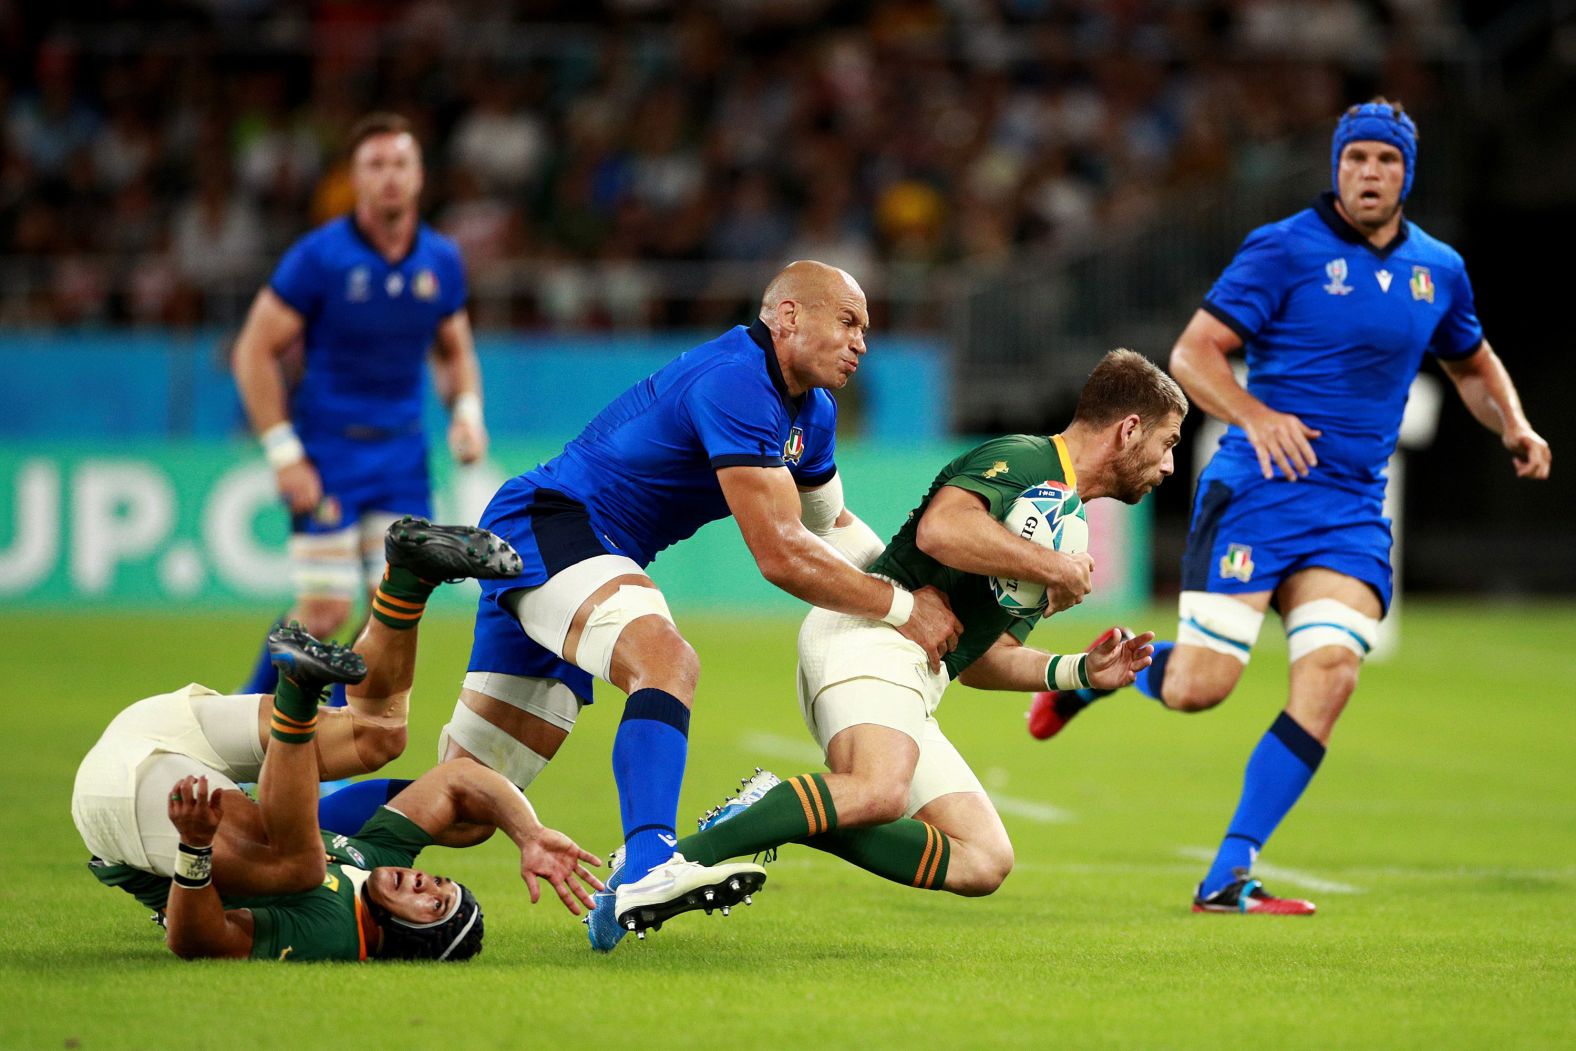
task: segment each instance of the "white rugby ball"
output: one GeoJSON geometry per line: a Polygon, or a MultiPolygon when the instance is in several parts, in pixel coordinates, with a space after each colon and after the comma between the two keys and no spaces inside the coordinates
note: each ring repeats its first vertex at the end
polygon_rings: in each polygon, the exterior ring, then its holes
{"type": "MultiPolygon", "coordinates": [[[[1003,525],[1015,534],[1041,546],[1070,554],[1082,553],[1088,549],[1089,535],[1084,504],[1076,492],[1061,482],[1047,481],[1026,490],[1015,499],[1003,521],[1003,525]]],[[[1045,601],[1045,586],[1036,582],[990,576],[989,583],[997,603],[1014,616],[1026,618],[1043,612],[1045,601]]]]}

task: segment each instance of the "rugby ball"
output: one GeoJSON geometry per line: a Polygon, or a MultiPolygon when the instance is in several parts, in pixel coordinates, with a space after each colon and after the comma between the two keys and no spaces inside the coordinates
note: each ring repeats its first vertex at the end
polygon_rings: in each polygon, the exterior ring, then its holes
{"type": "MultiPolygon", "coordinates": [[[[1084,552],[1088,549],[1089,535],[1084,504],[1075,491],[1061,482],[1047,481],[1023,491],[1013,502],[1003,520],[1003,525],[1015,534],[1040,546],[1071,554],[1084,552]]],[[[1001,607],[1017,617],[1025,618],[1044,613],[1045,587],[1036,582],[990,576],[989,583],[993,595],[1001,607]]]]}

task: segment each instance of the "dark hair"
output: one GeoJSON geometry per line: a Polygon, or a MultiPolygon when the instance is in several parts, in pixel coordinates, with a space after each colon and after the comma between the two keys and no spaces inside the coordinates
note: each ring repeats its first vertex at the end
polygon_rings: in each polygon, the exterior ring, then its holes
{"type": "MultiPolygon", "coordinates": [[[[1343,116],[1356,116],[1364,105],[1376,105],[1389,108],[1393,116],[1397,119],[1408,117],[1403,103],[1398,100],[1391,100],[1383,95],[1376,95],[1366,103],[1349,107],[1343,116]]],[[[1412,124],[1412,135],[1414,142],[1420,142],[1421,135],[1416,129],[1415,120],[1412,124]]]]}
{"type": "Polygon", "coordinates": [[[370,138],[381,135],[390,134],[414,134],[411,122],[405,117],[397,113],[380,111],[367,114],[358,120],[350,130],[348,142],[348,154],[353,156],[360,145],[370,138]]]}
{"type": "Polygon", "coordinates": [[[1173,414],[1185,416],[1188,410],[1188,400],[1174,379],[1145,357],[1129,349],[1119,348],[1106,354],[1092,371],[1081,392],[1073,422],[1098,427],[1113,423],[1133,413],[1138,414],[1147,430],[1173,414]]]}

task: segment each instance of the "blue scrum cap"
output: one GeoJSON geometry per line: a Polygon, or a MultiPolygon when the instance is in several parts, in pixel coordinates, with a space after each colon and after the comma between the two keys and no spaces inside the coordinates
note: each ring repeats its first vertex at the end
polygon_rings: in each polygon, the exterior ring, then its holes
{"type": "Polygon", "coordinates": [[[1341,154],[1346,146],[1355,141],[1378,141],[1393,145],[1402,152],[1405,166],[1405,175],[1401,195],[1403,202],[1412,188],[1416,164],[1417,132],[1414,121],[1397,106],[1388,103],[1370,102],[1353,108],[1343,115],[1338,123],[1333,137],[1331,150],[1332,184],[1339,194],[1338,175],[1341,154]]]}

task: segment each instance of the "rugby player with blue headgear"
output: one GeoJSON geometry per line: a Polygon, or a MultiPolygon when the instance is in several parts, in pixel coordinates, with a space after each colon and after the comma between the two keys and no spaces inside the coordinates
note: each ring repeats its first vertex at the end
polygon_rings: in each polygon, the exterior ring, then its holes
{"type": "MultiPolygon", "coordinates": [[[[1547,479],[1551,450],[1526,419],[1514,383],[1482,333],[1462,256],[1402,215],[1416,175],[1418,130],[1401,105],[1381,97],[1349,109],[1337,123],[1331,147],[1332,187],[1309,208],[1251,233],[1172,349],[1171,368],[1191,399],[1230,427],[1199,481],[1183,569],[1177,640],[1157,644],[1153,662],[1134,685],[1175,711],[1201,711],[1218,705],[1236,687],[1268,609],[1275,605],[1287,634],[1291,665],[1288,702],[1250,756],[1239,803],[1212,864],[1194,893],[1194,912],[1311,915],[1312,902],[1271,896],[1250,873],[1259,851],[1311,781],[1392,598],[1391,525],[1383,512],[1386,474],[1413,379],[1427,354],[1437,359],[1471,413],[1509,452],[1518,478],[1547,479]],[[1246,349],[1247,386],[1234,377],[1228,355],[1246,349]]],[[[1037,694],[1030,716],[1031,734],[1049,738],[1099,695],[1095,690],[1037,694]]]]}

